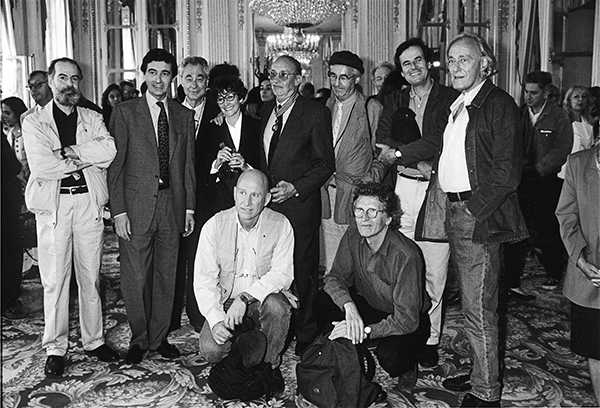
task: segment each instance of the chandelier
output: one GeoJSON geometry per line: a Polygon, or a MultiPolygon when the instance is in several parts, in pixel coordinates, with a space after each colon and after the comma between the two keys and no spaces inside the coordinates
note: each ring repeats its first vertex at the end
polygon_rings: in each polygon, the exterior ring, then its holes
{"type": "Polygon", "coordinates": [[[255,13],[270,18],[277,24],[281,26],[287,26],[295,28],[305,28],[319,24],[334,14],[341,14],[345,12],[348,6],[348,0],[251,0],[249,4],[250,9],[255,13]]]}
{"type": "Polygon", "coordinates": [[[274,34],[267,36],[266,43],[267,54],[272,61],[282,55],[290,55],[300,62],[303,67],[308,66],[312,59],[316,58],[319,54],[319,44],[321,37],[316,34],[304,34],[300,28],[284,27],[284,34],[274,34]]]}

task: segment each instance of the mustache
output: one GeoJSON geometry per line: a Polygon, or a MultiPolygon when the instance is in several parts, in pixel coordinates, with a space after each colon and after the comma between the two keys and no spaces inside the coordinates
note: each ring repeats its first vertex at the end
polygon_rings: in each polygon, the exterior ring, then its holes
{"type": "Polygon", "coordinates": [[[75,106],[78,102],[81,96],[79,89],[71,85],[58,90],[57,94],[57,98],[58,102],[64,105],[69,106],[75,106]]]}

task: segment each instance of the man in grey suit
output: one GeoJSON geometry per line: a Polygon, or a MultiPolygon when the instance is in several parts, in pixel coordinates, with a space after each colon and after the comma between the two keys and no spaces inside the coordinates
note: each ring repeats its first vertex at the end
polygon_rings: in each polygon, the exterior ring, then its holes
{"type": "Polygon", "coordinates": [[[110,129],[116,140],[117,154],[108,172],[111,211],[115,216],[115,229],[119,239],[121,262],[121,286],[132,334],[126,361],[130,363],[140,363],[145,350],[156,351],[166,358],[174,358],[180,355],[179,351],[166,341],[172,311],[179,241],[180,235],[187,236],[194,231],[195,186],[194,155],[194,122],[193,113],[168,97],[171,81],[178,71],[175,56],[162,49],[152,49],[145,55],[141,66],[148,90],[143,97],[119,104],[111,117],[110,129]]]}
{"type": "Polygon", "coordinates": [[[335,164],[331,128],[331,116],[329,110],[322,105],[299,96],[298,89],[301,82],[301,67],[299,62],[290,56],[281,56],[274,61],[270,73],[271,84],[276,99],[265,103],[261,109],[263,144],[261,155],[260,169],[269,176],[273,185],[270,191],[272,198],[270,205],[272,209],[283,213],[289,220],[294,230],[295,241],[294,252],[294,290],[300,301],[300,308],[294,313],[293,324],[297,339],[296,354],[298,355],[313,341],[317,334],[316,322],[314,321],[312,303],[316,294],[319,256],[319,228],[321,220],[321,211],[320,188],[329,178],[333,172],[335,164]]]}

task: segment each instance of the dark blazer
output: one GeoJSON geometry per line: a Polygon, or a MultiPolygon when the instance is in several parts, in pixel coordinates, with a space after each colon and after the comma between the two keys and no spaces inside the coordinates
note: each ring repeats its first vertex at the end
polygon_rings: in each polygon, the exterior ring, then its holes
{"type": "MultiPolygon", "coordinates": [[[[466,133],[465,146],[467,166],[473,195],[466,203],[469,210],[477,220],[473,233],[473,241],[478,243],[497,242],[518,242],[529,236],[516,194],[516,189],[520,182],[523,165],[523,140],[519,112],[513,98],[487,79],[470,105],[466,107],[469,117],[466,133]]],[[[447,200],[439,185],[438,176],[438,165],[442,150],[444,126],[436,129],[439,134],[434,137],[439,139],[440,147],[434,161],[431,181],[417,221],[415,236],[417,240],[443,240],[447,239],[444,224],[447,200]]],[[[446,123],[449,111],[445,113],[446,123]]]]}
{"type": "MultiPolygon", "coordinates": [[[[211,211],[211,206],[212,192],[210,186],[210,170],[212,162],[216,156],[216,152],[213,154],[211,150],[213,145],[210,143],[211,137],[211,121],[221,112],[216,102],[206,96],[206,103],[196,137],[195,146],[196,168],[195,166],[196,180],[196,208],[195,215],[197,227],[195,231],[199,233],[201,226],[212,216],[211,211]]],[[[198,234],[196,242],[199,236],[198,234]]]]}
{"type": "MultiPolygon", "coordinates": [[[[242,171],[236,171],[232,173],[225,171],[226,166],[222,165],[218,173],[208,174],[208,185],[209,197],[213,197],[213,214],[219,211],[230,208],[234,205],[233,189],[242,171]]],[[[241,138],[238,152],[241,153],[247,163],[254,168],[258,168],[260,164],[261,144],[262,140],[260,130],[260,121],[242,113],[242,119],[241,138]]],[[[235,146],[231,137],[228,126],[224,121],[220,126],[212,123],[207,127],[208,144],[206,161],[209,161],[208,169],[210,170],[212,162],[216,159],[218,151],[221,149],[221,143],[233,149],[235,146]]]]}
{"type": "Polygon", "coordinates": [[[333,146],[330,110],[325,106],[302,97],[298,97],[286,121],[271,163],[267,164],[266,155],[262,138],[266,125],[275,105],[275,100],[263,104],[261,111],[262,124],[261,129],[260,169],[274,181],[284,180],[293,184],[299,194],[279,204],[271,203],[269,207],[286,215],[295,229],[313,229],[319,227],[321,220],[320,188],[329,178],[335,170],[335,160],[333,146]]]}
{"type": "Polygon", "coordinates": [[[401,107],[408,108],[410,101],[410,88],[395,91],[386,98],[383,110],[376,133],[377,142],[385,144],[393,148],[400,148],[403,160],[403,165],[415,168],[419,161],[433,159],[439,148],[441,141],[441,134],[436,133],[436,128],[440,126],[444,127],[447,122],[447,111],[459,94],[455,89],[434,82],[424,112],[422,128],[422,138],[412,143],[403,141],[402,129],[393,129],[394,113],[401,107]]]}
{"type": "MultiPolygon", "coordinates": [[[[124,102],[116,106],[111,116],[110,133],[115,138],[117,153],[115,158],[108,170],[108,178],[111,212],[116,215],[126,212],[130,220],[133,234],[141,234],[147,231],[153,218],[157,200],[159,171],[157,140],[145,94],[140,98],[124,102]]],[[[184,231],[186,209],[195,209],[195,198],[196,179],[194,169],[195,161],[192,136],[194,132],[193,113],[170,98],[167,102],[169,114],[169,145],[170,161],[169,165],[171,190],[176,225],[180,232],[184,231]]]]}

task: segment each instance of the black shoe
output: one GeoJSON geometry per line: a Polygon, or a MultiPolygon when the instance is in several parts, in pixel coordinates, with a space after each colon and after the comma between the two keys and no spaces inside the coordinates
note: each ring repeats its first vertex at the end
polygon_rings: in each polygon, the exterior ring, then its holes
{"type": "Polygon", "coordinates": [[[285,382],[282,375],[281,371],[279,367],[273,369],[272,375],[273,379],[273,384],[270,384],[273,386],[272,393],[271,391],[272,396],[278,396],[284,392],[285,388],[285,382]]]}
{"type": "Polygon", "coordinates": [[[462,392],[471,390],[470,379],[470,374],[463,374],[465,375],[460,375],[456,377],[446,379],[442,383],[443,387],[449,390],[457,392],[462,392]]]}
{"type": "Polygon", "coordinates": [[[86,351],[86,354],[90,356],[97,357],[101,361],[108,362],[112,362],[120,360],[120,355],[107,345],[103,344],[95,349],[94,350],[86,351]]]}
{"type": "Polygon", "coordinates": [[[47,357],[45,368],[45,372],[46,376],[53,377],[59,377],[63,375],[64,371],[64,358],[65,357],[61,356],[52,355],[47,357]]]}
{"type": "Polygon", "coordinates": [[[456,292],[451,294],[446,298],[445,302],[447,306],[451,306],[460,303],[460,295],[458,291],[456,292]]]}
{"type": "Polygon", "coordinates": [[[24,311],[23,306],[21,300],[18,300],[14,306],[7,309],[3,312],[2,311],[2,316],[10,320],[18,320],[26,318],[28,315],[28,313],[24,311]]]}
{"type": "Polygon", "coordinates": [[[509,297],[512,298],[523,301],[532,301],[536,299],[536,296],[527,293],[520,288],[510,288],[508,292],[509,297]]]}
{"type": "Polygon", "coordinates": [[[140,363],[143,359],[144,351],[139,345],[134,345],[132,346],[131,346],[126,356],[125,361],[128,363],[132,364],[136,364],[140,363]]]}
{"type": "Polygon", "coordinates": [[[500,400],[490,401],[486,401],[479,398],[473,395],[474,394],[467,393],[462,400],[461,407],[500,407],[501,405],[500,400]]]}
{"type": "Polygon", "coordinates": [[[176,358],[181,356],[181,354],[177,348],[169,343],[168,342],[167,340],[163,340],[163,341],[160,345],[156,350],[162,357],[170,359],[176,358]]]}
{"type": "Polygon", "coordinates": [[[437,345],[426,345],[422,353],[419,357],[419,363],[422,367],[427,368],[432,368],[437,366],[438,364],[439,357],[437,349],[437,345]]]}
{"type": "Polygon", "coordinates": [[[301,356],[304,351],[311,343],[312,342],[302,341],[297,341],[295,348],[295,355],[297,356],[301,356]]]}

